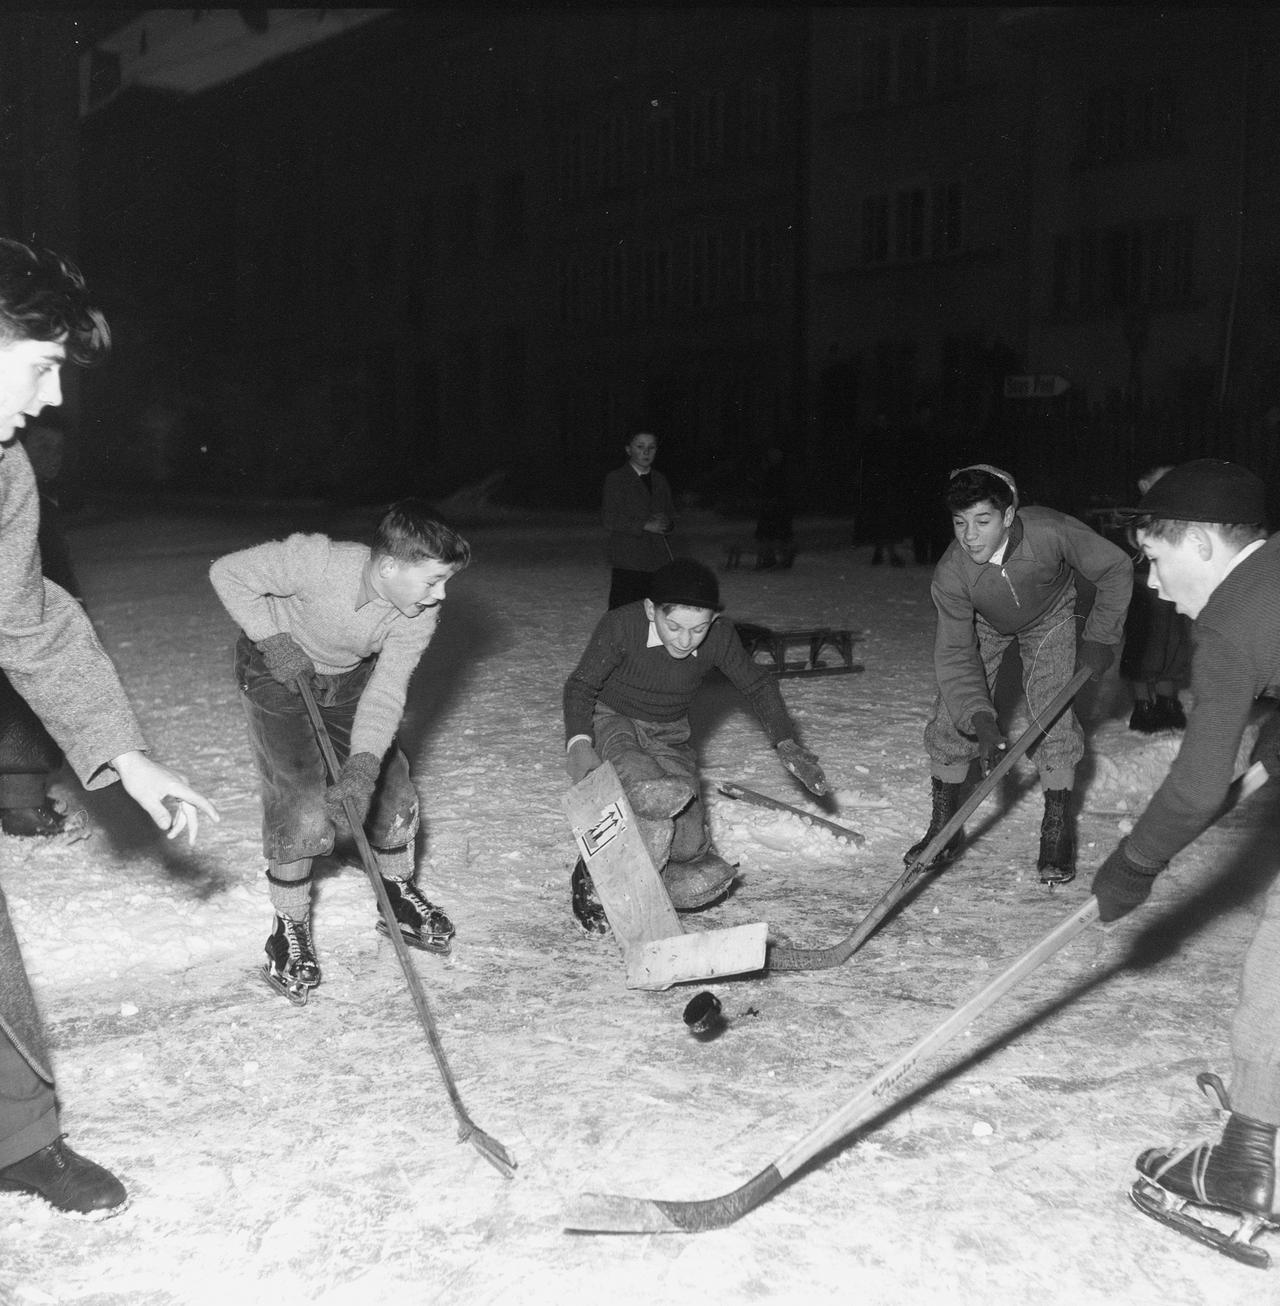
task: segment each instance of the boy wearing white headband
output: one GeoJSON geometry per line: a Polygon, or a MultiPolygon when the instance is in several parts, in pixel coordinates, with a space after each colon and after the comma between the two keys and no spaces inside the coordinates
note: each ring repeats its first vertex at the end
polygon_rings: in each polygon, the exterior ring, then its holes
{"type": "MultiPolygon", "coordinates": [[[[1099,679],[1115,658],[1132,589],[1132,564],[1124,552],[1076,519],[1047,507],[1019,507],[1015,482],[1009,473],[985,463],[954,471],[944,497],[956,537],[933,571],[932,594],[937,614],[934,657],[938,694],[923,736],[931,769],[932,813],[928,831],[904,856],[909,864],[959,808],[970,765],[976,759],[985,777],[1007,743],[998,723],[992,692],[1004,653],[1015,640],[1020,650],[1028,711],[1035,715],[1069,682],[1078,667],[1088,666],[1099,679]],[[1075,609],[1077,572],[1096,586],[1096,596],[1078,642],[1075,609]]],[[[1076,872],[1074,827],[1070,810],[1075,768],[1083,755],[1083,734],[1074,712],[1068,709],[1050,727],[1032,753],[1045,797],[1038,862],[1042,884],[1068,883],[1076,872]]],[[[955,856],[964,839],[960,830],[934,861],[936,865],[955,856]]]]}

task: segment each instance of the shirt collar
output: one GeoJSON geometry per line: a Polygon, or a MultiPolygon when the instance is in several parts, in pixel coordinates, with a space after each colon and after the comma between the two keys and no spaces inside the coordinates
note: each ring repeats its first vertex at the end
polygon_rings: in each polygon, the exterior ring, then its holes
{"type": "Polygon", "coordinates": [[[1237,553],[1228,565],[1224,573],[1224,578],[1241,563],[1258,550],[1266,543],[1266,539],[1260,539],[1250,544],[1237,553]]]}
{"type": "Polygon", "coordinates": [[[360,582],[356,597],[355,610],[359,610],[371,602],[380,601],[381,597],[377,593],[372,586],[369,573],[372,565],[372,558],[369,564],[362,568],[360,582]]]}
{"type": "MultiPolygon", "coordinates": [[[[662,646],[662,641],[656,630],[656,624],[651,619],[648,624],[648,633],[646,641],[646,649],[662,646]]],[[[691,652],[691,656],[697,657],[699,650],[695,648],[691,652]]]]}

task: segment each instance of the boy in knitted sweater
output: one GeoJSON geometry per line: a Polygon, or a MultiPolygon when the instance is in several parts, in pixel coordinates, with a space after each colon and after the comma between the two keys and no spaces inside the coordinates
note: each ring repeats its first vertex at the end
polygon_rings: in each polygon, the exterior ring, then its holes
{"type": "MultiPolygon", "coordinates": [[[[988,464],[976,464],[953,472],[944,497],[956,537],[935,567],[931,590],[937,616],[934,655],[938,692],[923,736],[931,769],[932,815],[926,834],[907,851],[904,861],[913,862],[959,809],[964,782],[974,759],[985,777],[1007,745],[993,706],[993,688],[1004,655],[1015,640],[1021,653],[1024,691],[1030,713],[1040,711],[1084,666],[1100,679],[1115,658],[1132,589],[1133,564],[1122,550],[1073,517],[1046,507],[1020,507],[1012,475],[988,464]],[[1093,584],[1097,593],[1078,640],[1075,609],[1077,573],[1093,584]]],[[[1070,707],[1049,726],[1033,755],[1045,797],[1037,868],[1043,884],[1070,882],[1076,871],[1076,848],[1070,808],[1076,767],[1084,752],[1083,732],[1070,707]]],[[[958,852],[964,833],[958,830],[933,863],[943,863],[958,852]]]]}
{"type": "Polygon", "coordinates": [[[435,632],[447,582],[470,561],[470,545],[418,499],[395,503],[379,523],[372,547],[304,533],[223,556],[210,569],[211,584],[242,631],[235,649],[235,671],[261,781],[264,851],[275,925],[266,945],[268,982],[300,1005],[322,978],[309,929],[312,859],[332,850],[336,829],[348,830],[343,801],[349,799],[364,824],[405,939],[414,946],[444,950],[454,930],[447,916],[420,893],[414,883],[418,801],[407,758],[396,740],[411,675],[435,632]],[[300,677],[309,681],[342,768],[336,782],[328,784],[324,761],[297,687],[300,677]]]}
{"type": "MultiPolygon", "coordinates": [[[[721,608],[715,574],[697,561],[678,557],[657,570],[650,579],[649,597],[609,611],[599,622],[586,649],[564,688],[567,771],[575,784],[606,760],[614,764],[654,863],[677,911],[704,907],[724,895],[737,872],[713,850],[698,792],[696,752],[690,741],[688,710],[702,679],[718,668],[746,697],[785,766],[814,794],[825,794],[828,785],[815,755],[800,745],[773,675],[750,660],[732,623],[718,620],[721,608]]],[[[585,932],[603,934],[609,927],[585,867],[579,858],[571,883],[574,915],[585,932]]]]}

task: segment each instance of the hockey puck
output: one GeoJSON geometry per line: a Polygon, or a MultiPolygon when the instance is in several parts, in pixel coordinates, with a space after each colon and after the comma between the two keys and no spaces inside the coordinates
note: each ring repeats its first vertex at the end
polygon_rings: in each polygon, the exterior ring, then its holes
{"type": "Polygon", "coordinates": [[[690,1032],[700,1039],[706,1041],[716,1036],[722,1029],[724,1024],[721,1012],[721,1002],[711,991],[703,991],[695,996],[687,1005],[683,1014],[684,1021],[690,1032]]]}

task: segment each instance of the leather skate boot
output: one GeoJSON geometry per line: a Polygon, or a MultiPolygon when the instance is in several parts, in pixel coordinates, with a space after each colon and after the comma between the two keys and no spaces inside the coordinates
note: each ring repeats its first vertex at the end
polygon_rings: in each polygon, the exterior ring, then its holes
{"type": "Polygon", "coordinates": [[[40,1150],[0,1170],[0,1190],[25,1192],[39,1196],[59,1211],[92,1219],[103,1219],[118,1213],[128,1204],[128,1192],[114,1175],[103,1167],[81,1156],[64,1144],[64,1134],[40,1150]]]}
{"type": "Polygon", "coordinates": [[[596,893],[592,879],[582,859],[578,858],[571,876],[571,906],[574,917],[581,931],[588,936],[603,936],[611,933],[611,927],[603,907],[596,893]]]}
{"type": "Polygon", "coordinates": [[[710,905],[726,893],[737,873],[737,868],[728,863],[712,849],[688,862],[668,861],[662,872],[662,879],[673,906],[679,911],[689,911],[710,905]]]}
{"type": "MultiPolygon", "coordinates": [[[[904,856],[904,864],[909,865],[919,856],[947,822],[951,820],[960,807],[962,784],[943,781],[931,776],[932,813],[929,826],[924,836],[909,848],[904,856]]],[[[964,833],[963,827],[956,832],[942,849],[924,869],[928,870],[944,866],[956,856],[963,844],[964,833]]]]}
{"type": "Polygon", "coordinates": [[[1272,1224],[1280,1219],[1280,1192],[1277,1188],[1278,1147],[1277,1126],[1231,1112],[1217,1144],[1202,1141],[1190,1148],[1169,1152],[1149,1148],[1138,1157],[1135,1164],[1140,1173],[1170,1193],[1189,1202],[1258,1217],[1272,1224]]]}
{"type": "Polygon", "coordinates": [[[1045,806],[1042,821],[1038,862],[1041,883],[1051,885],[1067,883],[1074,879],[1076,872],[1076,848],[1070,813],[1071,789],[1059,789],[1044,791],[1045,806]]]}

